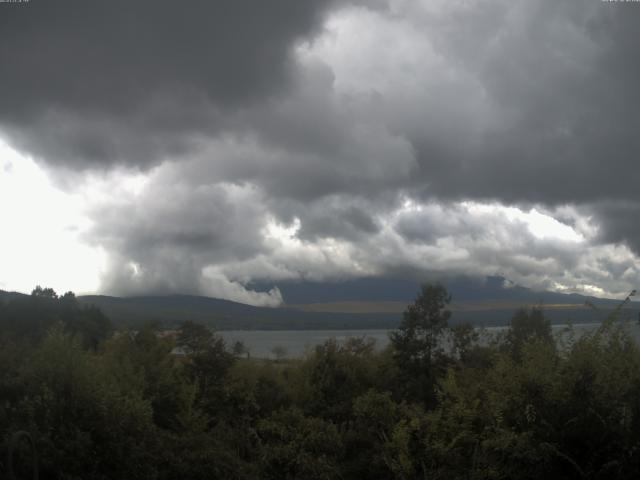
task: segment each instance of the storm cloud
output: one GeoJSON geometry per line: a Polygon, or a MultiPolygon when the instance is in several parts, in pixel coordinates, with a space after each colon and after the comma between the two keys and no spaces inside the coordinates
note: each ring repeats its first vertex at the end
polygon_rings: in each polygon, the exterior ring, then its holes
{"type": "Polygon", "coordinates": [[[594,293],[621,294],[639,281],[640,231],[637,226],[640,144],[640,63],[638,59],[640,4],[631,2],[474,0],[470,2],[397,0],[374,2],[276,0],[268,2],[105,2],[32,2],[0,6],[0,64],[8,66],[0,77],[0,132],[14,148],[31,155],[55,176],[80,175],[85,186],[98,175],[113,180],[139,174],[146,180],[139,192],[115,196],[104,193],[86,207],[94,226],[83,241],[106,250],[110,261],[101,286],[107,292],[201,292],[256,303],[277,304],[280,293],[260,294],[243,289],[252,280],[324,280],[410,270],[433,274],[504,275],[527,286],[594,293]]]}
{"type": "Polygon", "coordinates": [[[2,126],[18,144],[52,162],[69,162],[79,167],[119,163],[148,165],[188,151],[190,142],[199,135],[211,136],[227,128],[227,115],[285,90],[295,76],[296,65],[291,56],[295,44],[316,33],[322,26],[322,19],[331,1],[278,0],[267,2],[193,0],[185,4],[165,1],[111,2],[65,0],[58,2],[33,1],[27,5],[6,5],[0,17],[0,61],[4,66],[0,86],[4,94],[0,103],[2,126]]]}

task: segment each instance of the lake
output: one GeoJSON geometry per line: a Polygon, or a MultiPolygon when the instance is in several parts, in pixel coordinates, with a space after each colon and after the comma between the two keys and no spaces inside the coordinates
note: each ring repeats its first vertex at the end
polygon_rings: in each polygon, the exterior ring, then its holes
{"type": "MultiPolygon", "coordinates": [[[[252,357],[259,358],[275,358],[273,349],[280,346],[289,358],[302,357],[306,351],[311,349],[334,337],[338,342],[342,342],[351,337],[363,337],[375,339],[377,348],[382,349],[388,345],[389,341],[388,333],[392,330],[380,329],[372,329],[370,330],[288,330],[274,331],[248,330],[222,331],[218,332],[226,341],[230,345],[237,341],[242,341],[248,349],[252,357]]],[[[593,330],[601,324],[595,323],[583,323],[572,325],[577,335],[593,330]]],[[[488,327],[481,330],[485,339],[503,331],[508,327],[488,327]]],[[[630,331],[636,339],[640,339],[640,327],[637,323],[629,324],[630,331]]],[[[554,334],[560,333],[568,325],[552,325],[554,334]]]]}

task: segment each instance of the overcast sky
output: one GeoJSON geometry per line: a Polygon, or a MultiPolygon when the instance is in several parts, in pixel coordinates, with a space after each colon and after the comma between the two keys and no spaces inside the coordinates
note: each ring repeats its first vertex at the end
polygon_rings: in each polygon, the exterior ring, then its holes
{"type": "Polygon", "coordinates": [[[280,292],[257,293],[245,288],[250,281],[330,280],[404,273],[432,278],[461,274],[482,276],[499,274],[527,287],[621,297],[640,284],[640,2],[589,0],[192,0],[185,2],[150,0],[31,0],[26,3],[0,3],[0,289],[29,291],[38,283],[58,289],[124,295],[147,293],[198,293],[256,304],[278,305],[280,292]]]}

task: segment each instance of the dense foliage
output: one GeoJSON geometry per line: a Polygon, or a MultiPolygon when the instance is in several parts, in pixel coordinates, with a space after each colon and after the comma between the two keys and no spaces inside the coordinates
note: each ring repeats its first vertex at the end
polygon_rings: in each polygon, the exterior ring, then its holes
{"type": "Polygon", "coordinates": [[[590,334],[555,339],[541,309],[519,310],[506,334],[487,342],[470,326],[449,327],[448,294],[441,286],[427,285],[406,312],[387,349],[379,352],[367,338],[325,342],[302,359],[257,360],[245,358],[242,345],[227,346],[222,339],[200,325],[186,322],[176,336],[164,335],[152,326],[112,334],[108,320],[95,309],[79,307],[71,293],[58,298],[52,290],[38,288],[31,297],[0,305],[0,453],[12,431],[27,430],[35,440],[40,456],[41,478],[64,479],[424,479],[633,478],[640,469],[640,349],[615,317],[590,334]]]}

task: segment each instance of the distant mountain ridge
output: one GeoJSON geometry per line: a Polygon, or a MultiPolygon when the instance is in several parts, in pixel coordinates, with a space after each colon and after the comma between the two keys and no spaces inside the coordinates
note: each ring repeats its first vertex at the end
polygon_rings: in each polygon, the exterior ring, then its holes
{"type": "MultiPolygon", "coordinates": [[[[285,304],[296,304],[373,301],[386,302],[412,302],[418,294],[422,281],[397,277],[371,277],[332,282],[300,282],[288,281],[273,283],[253,283],[248,286],[258,291],[269,291],[276,285],[282,294],[285,304]]],[[[600,303],[615,303],[619,300],[604,299],[572,293],[568,294],[548,291],[538,291],[513,284],[501,276],[490,276],[483,279],[462,276],[441,281],[451,295],[454,303],[509,301],[531,304],[583,304],[587,300],[600,303]]]]}
{"type": "Polygon", "coordinates": [[[187,295],[170,295],[164,296],[124,297],[94,296],[80,296],[79,301],[96,305],[117,324],[135,326],[147,321],[159,322],[167,326],[176,326],[184,321],[189,320],[209,325],[219,330],[264,329],[271,330],[350,329],[395,328],[399,321],[398,315],[386,313],[378,314],[336,313],[308,312],[285,308],[258,307],[215,298],[187,295]]]}
{"type": "MultiPolygon", "coordinates": [[[[99,295],[78,296],[79,302],[97,305],[116,325],[135,327],[147,322],[158,322],[167,327],[174,327],[187,320],[203,323],[220,330],[261,329],[269,330],[356,329],[396,328],[401,320],[401,313],[419,292],[420,282],[395,278],[379,278],[330,283],[278,283],[286,303],[280,308],[258,307],[221,299],[191,295],[118,297],[99,295]]],[[[506,325],[514,312],[520,306],[543,305],[547,315],[554,323],[599,321],[606,311],[618,305],[621,301],[574,294],[535,291],[524,287],[509,284],[503,277],[488,277],[483,281],[461,278],[443,282],[452,295],[452,323],[467,321],[477,325],[506,325]],[[599,313],[585,304],[587,300],[603,310],[599,313]]],[[[0,299],[5,301],[23,294],[0,291],[0,299]]],[[[253,284],[252,288],[267,290],[274,286],[253,284]]],[[[629,308],[637,316],[635,304],[629,308]]]]}

